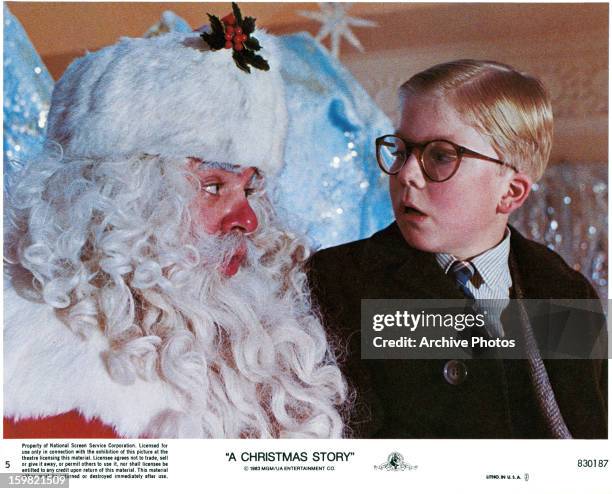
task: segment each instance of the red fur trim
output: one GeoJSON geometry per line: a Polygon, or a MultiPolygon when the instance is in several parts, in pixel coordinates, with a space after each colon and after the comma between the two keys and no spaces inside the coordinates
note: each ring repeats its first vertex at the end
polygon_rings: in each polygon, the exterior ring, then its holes
{"type": "Polygon", "coordinates": [[[99,419],[86,420],[81,414],[76,411],[72,411],[63,414],[35,419],[27,419],[16,421],[12,418],[4,418],[4,439],[31,438],[111,438],[115,439],[120,437],[115,432],[113,428],[103,423],[99,419]]]}

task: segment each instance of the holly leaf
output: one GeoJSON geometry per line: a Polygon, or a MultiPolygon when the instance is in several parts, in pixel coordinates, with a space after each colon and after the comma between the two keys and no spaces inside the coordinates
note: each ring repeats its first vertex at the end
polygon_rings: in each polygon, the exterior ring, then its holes
{"type": "Polygon", "coordinates": [[[233,54],[233,58],[238,68],[246,72],[246,73],[250,73],[251,71],[246,60],[244,54],[247,52],[241,51],[243,52],[236,51],[234,50],[233,54]]]}
{"type": "Polygon", "coordinates": [[[224,29],[222,24],[220,20],[217,16],[209,14],[207,14],[209,18],[213,34],[221,33],[223,34],[224,33],[224,29]]]}
{"type": "Polygon", "coordinates": [[[243,58],[245,62],[260,70],[267,71],[270,69],[269,63],[262,57],[249,50],[245,50],[243,53],[243,58]]]}
{"type": "Polygon", "coordinates": [[[261,50],[261,46],[258,40],[254,37],[250,37],[244,42],[244,46],[248,49],[253,51],[257,51],[261,50]]]}
{"type": "Polygon", "coordinates": [[[254,32],[256,19],[252,17],[248,16],[244,18],[242,25],[242,29],[244,34],[249,35],[254,32]]]}
{"type": "Polygon", "coordinates": [[[236,25],[238,26],[242,26],[243,18],[239,7],[236,2],[232,2],[232,8],[234,16],[236,19],[236,25]]]}
{"type": "Polygon", "coordinates": [[[224,48],[225,44],[224,31],[221,22],[218,17],[208,14],[212,31],[213,32],[204,32],[200,34],[200,37],[209,45],[212,50],[218,50],[224,48]]]}
{"type": "Polygon", "coordinates": [[[224,48],[225,44],[225,40],[223,35],[219,36],[218,35],[205,32],[200,34],[200,36],[209,46],[213,50],[218,50],[224,48]]]}

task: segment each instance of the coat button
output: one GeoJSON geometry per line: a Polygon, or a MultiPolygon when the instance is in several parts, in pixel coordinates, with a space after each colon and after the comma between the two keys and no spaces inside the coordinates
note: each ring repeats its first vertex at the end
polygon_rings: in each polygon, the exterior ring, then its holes
{"type": "Polygon", "coordinates": [[[466,364],[462,361],[458,360],[449,360],[444,366],[443,374],[445,379],[449,384],[454,385],[459,385],[466,379],[468,372],[466,364]]]}

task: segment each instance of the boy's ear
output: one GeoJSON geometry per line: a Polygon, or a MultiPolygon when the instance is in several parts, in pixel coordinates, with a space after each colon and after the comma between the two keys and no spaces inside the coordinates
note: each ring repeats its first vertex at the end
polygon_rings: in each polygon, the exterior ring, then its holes
{"type": "Polygon", "coordinates": [[[524,173],[520,172],[514,173],[509,182],[506,191],[499,201],[497,211],[498,213],[509,214],[513,212],[523,204],[531,191],[532,181],[530,177],[524,173]]]}

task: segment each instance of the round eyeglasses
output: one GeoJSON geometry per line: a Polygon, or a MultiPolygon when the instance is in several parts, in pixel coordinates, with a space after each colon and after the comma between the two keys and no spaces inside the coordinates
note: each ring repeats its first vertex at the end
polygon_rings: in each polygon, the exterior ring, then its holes
{"type": "Polygon", "coordinates": [[[412,143],[397,135],[384,135],[376,139],[376,153],[379,166],[384,173],[391,175],[398,174],[407,161],[411,154],[415,153],[422,171],[429,180],[436,182],[443,182],[449,180],[457,171],[464,156],[477,158],[512,168],[514,171],[518,171],[515,167],[501,160],[486,156],[449,141],[440,139],[421,143],[412,143]]]}

